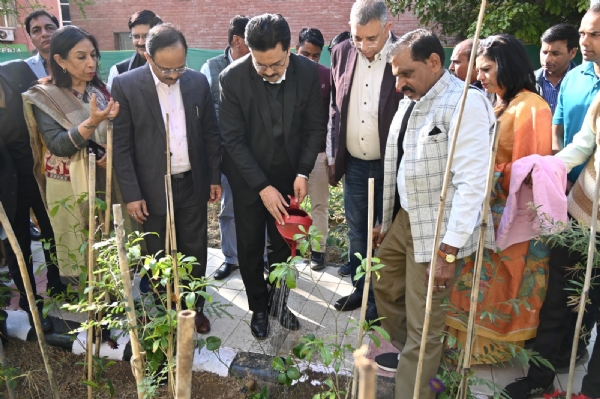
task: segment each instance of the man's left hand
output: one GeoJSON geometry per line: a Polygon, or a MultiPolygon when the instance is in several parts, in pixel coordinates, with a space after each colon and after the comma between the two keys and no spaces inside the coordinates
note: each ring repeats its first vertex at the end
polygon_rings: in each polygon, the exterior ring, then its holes
{"type": "Polygon", "coordinates": [[[209,203],[214,203],[218,202],[221,198],[222,193],[222,189],[220,185],[210,185],[210,194],[209,203]]]}
{"type": "MultiPolygon", "coordinates": [[[[105,169],[106,169],[107,165],[107,153],[105,150],[105,153],[103,157],[96,161],[97,165],[102,168],[105,169]]],[[[107,150],[107,145],[105,144],[98,144],[102,147],[106,150],[107,150]]]]}
{"type": "MultiPolygon", "coordinates": [[[[443,258],[438,254],[434,279],[434,288],[437,292],[441,292],[448,288],[452,282],[455,276],[455,271],[456,263],[449,263],[443,258]]],[[[456,255],[458,253],[458,249],[447,245],[441,249],[443,253],[456,255]]],[[[428,283],[431,269],[431,263],[427,269],[425,284],[427,287],[428,283]]]]}
{"type": "Polygon", "coordinates": [[[294,182],[294,194],[295,198],[297,198],[299,204],[301,204],[305,198],[308,192],[308,187],[307,180],[303,177],[297,176],[294,182]]]}

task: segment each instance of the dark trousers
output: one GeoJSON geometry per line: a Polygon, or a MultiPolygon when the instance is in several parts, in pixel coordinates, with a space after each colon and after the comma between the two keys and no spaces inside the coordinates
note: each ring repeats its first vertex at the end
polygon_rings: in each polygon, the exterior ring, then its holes
{"type": "MultiPolygon", "coordinates": [[[[563,340],[569,331],[573,311],[573,307],[568,305],[568,296],[573,294],[566,288],[574,288],[570,281],[576,278],[568,270],[578,263],[583,263],[583,257],[577,253],[570,253],[568,247],[556,246],[551,251],[549,263],[549,278],[547,295],[540,312],[540,321],[533,349],[552,364],[556,364],[556,359],[563,340]]],[[[597,338],[587,369],[587,375],[583,378],[582,392],[588,396],[594,398],[600,397],[600,344],[597,338]]],[[[531,362],[527,377],[542,385],[547,385],[554,379],[555,373],[543,365],[536,366],[531,362]]],[[[593,270],[597,275],[597,269],[593,270]]]]}
{"type": "MultiPolygon", "coordinates": [[[[59,270],[56,264],[51,261],[56,258],[56,252],[54,240],[54,233],[35,178],[31,176],[18,176],[17,199],[17,206],[12,226],[26,263],[30,280],[36,300],[42,299],[37,293],[34,276],[31,247],[30,224],[30,209],[32,209],[38,221],[41,231],[41,239],[49,243],[49,249],[44,251],[47,273],[47,283],[48,287],[61,285],[59,270]]],[[[7,238],[4,244],[9,272],[20,294],[19,304],[22,309],[28,311],[29,307],[26,296],[26,292],[16,256],[7,238]]]]}
{"type": "MultiPolygon", "coordinates": [[[[364,276],[358,280],[354,280],[357,269],[361,262],[354,254],[358,252],[362,257],[366,258],[368,235],[368,178],[374,178],[375,184],[374,207],[374,224],[381,223],[383,208],[383,170],[381,160],[366,161],[348,155],[348,159],[345,177],[344,197],[345,213],[349,229],[349,247],[351,271],[351,280],[357,292],[362,296],[365,280],[364,276]]],[[[369,290],[369,304],[375,304],[372,284],[369,290]]]]}
{"type": "MultiPolygon", "coordinates": [[[[194,256],[198,263],[194,265],[191,273],[193,277],[200,278],[205,276],[207,263],[207,203],[199,199],[195,192],[191,172],[183,178],[179,179],[172,178],[172,185],[174,213],[177,247],[177,251],[187,256],[194,256]]],[[[155,255],[160,252],[159,257],[164,256],[166,232],[166,215],[154,215],[150,214],[143,225],[144,232],[156,232],[160,235],[150,234],[145,237],[148,254],[155,255]]],[[[198,295],[195,308],[200,308],[204,306],[204,299],[198,295]]],[[[187,283],[182,280],[183,285],[187,283]]]]}
{"type": "MultiPolygon", "coordinates": [[[[286,261],[291,254],[290,246],[284,240],[277,229],[275,220],[265,207],[260,197],[251,204],[246,204],[243,200],[243,195],[237,191],[238,188],[230,182],[233,194],[234,212],[236,224],[236,230],[240,271],[246,289],[250,311],[256,312],[267,312],[269,296],[268,287],[263,275],[264,265],[263,257],[265,244],[265,225],[269,236],[268,259],[269,265],[286,261]]],[[[293,187],[296,172],[289,166],[280,168],[273,167],[269,177],[270,184],[278,190],[289,204],[288,195],[294,196],[293,187]]]]}

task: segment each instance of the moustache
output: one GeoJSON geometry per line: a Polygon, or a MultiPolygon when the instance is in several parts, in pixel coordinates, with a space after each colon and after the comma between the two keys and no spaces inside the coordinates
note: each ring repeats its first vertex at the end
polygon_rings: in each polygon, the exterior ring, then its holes
{"type": "Polygon", "coordinates": [[[409,86],[405,86],[401,88],[401,91],[404,92],[413,92],[414,94],[414,89],[409,86]]]}

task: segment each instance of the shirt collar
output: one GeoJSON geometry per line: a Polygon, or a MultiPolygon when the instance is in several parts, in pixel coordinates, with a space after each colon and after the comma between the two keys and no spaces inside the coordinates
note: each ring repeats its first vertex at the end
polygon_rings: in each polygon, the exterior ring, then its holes
{"type": "MultiPolygon", "coordinates": [[[[154,80],[156,88],[162,85],[166,87],[169,88],[170,86],[168,85],[160,81],[159,79],[154,72],[151,66],[148,62],[148,66],[150,70],[154,80]]],[[[179,85],[180,79],[178,79],[177,82],[172,85],[171,86],[174,86],[179,85]]]]}
{"type": "Polygon", "coordinates": [[[272,84],[278,84],[282,83],[285,79],[286,78],[287,68],[286,69],[281,77],[278,81],[273,82],[267,81],[267,80],[263,78],[264,81],[269,83],[272,84]]]}
{"type": "Polygon", "coordinates": [[[229,63],[233,63],[234,61],[231,54],[231,48],[229,48],[227,52],[227,56],[228,56],[229,63]]]}
{"type": "Polygon", "coordinates": [[[584,74],[590,75],[596,77],[594,78],[598,78],[594,69],[595,62],[585,62],[584,60],[585,65],[584,68],[582,68],[581,72],[584,74]]]}
{"type": "MultiPolygon", "coordinates": [[[[557,85],[561,83],[563,79],[570,70],[573,69],[574,63],[571,61],[569,64],[567,69],[565,73],[561,79],[559,81],[557,85]]],[[[547,76],[547,72],[546,70],[542,68],[542,77],[547,81],[548,81],[547,76]]]]}

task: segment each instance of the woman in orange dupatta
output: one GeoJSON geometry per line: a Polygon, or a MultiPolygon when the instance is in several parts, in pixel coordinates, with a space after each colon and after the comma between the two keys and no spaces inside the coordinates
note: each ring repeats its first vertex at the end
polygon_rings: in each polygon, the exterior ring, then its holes
{"type": "MultiPolygon", "coordinates": [[[[496,232],[502,216],[508,195],[512,163],[519,159],[532,154],[551,155],[551,111],[547,103],[536,93],[535,80],[532,65],[523,46],[512,35],[501,34],[484,39],[478,48],[476,64],[479,78],[486,92],[496,94],[494,109],[500,123],[498,152],[496,159],[493,186],[490,202],[496,232]]],[[[485,250],[481,279],[476,320],[477,324],[473,355],[477,357],[477,361],[487,363],[507,359],[503,354],[491,349],[499,347],[498,340],[522,346],[525,340],[535,337],[541,305],[545,298],[548,267],[549,247],[538,241],[532,240],[512,245],[501,252],[485,250]],[[478,355],[489,354],[483,358],[478,355]]],[[[466,327],[466,316],[469,311],[475,254],[457,265],[456,278],[450,298],[450,309],[447,316],[447,323],[451,332],[464,343],[466,327]]]]}

